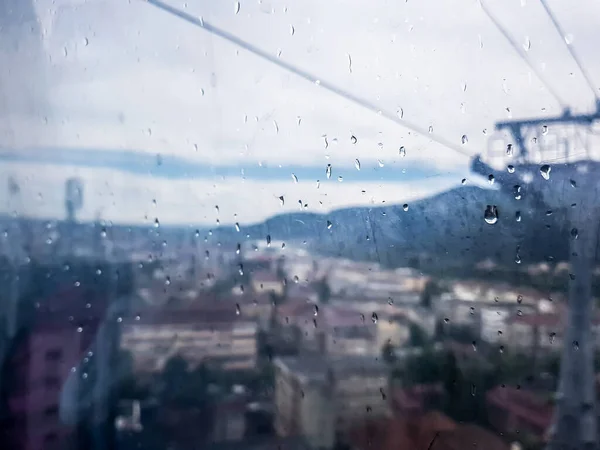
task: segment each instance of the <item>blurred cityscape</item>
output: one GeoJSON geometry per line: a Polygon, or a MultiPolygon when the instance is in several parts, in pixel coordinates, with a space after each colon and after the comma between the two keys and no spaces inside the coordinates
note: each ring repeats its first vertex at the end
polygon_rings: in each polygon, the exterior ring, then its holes
{"type": "MultiPolygon", "coordinates": [[[[412,255],[406,267],[391,267],[378,262],[325,255],[301,241],[282,242],[269,237],[218,242],[216,232],[183,228],[112,226],[106,222],[76,223],[82,188],[73,180],[67,184],[67,221],[44,221],[3,217],[2,255],[1,348],[3,365],[0,380],[2,441],[10,448],[36,449],[123,448],[165,449],[230,448],[275,449],[419,449],[456,450],[475,447],[493,449],[542,449],[551,432],[563,342],[569,263],[554,261],[518,265],[518,274],[509,276],[493,259],[484,259],[461,273],[426,271],[420,265],[436,255],[412,255]]],[[[600,316],[593,320],[594,342],[600,342],[600,316]]],[[[594,287],[600,272],[594,271],[594,287]]]]}

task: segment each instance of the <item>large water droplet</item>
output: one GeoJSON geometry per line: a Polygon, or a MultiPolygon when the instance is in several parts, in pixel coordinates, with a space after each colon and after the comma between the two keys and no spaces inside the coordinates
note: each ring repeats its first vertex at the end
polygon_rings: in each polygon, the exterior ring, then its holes
{"type": "Polygon", "coordinates": [[[466,144],[468,143],[468,139],[467,135],[462,135],[462,136],[461,140],[462,144],[466,144]]]}
{"type": "Polygon", "coordinates": [[[284,196],[279,196],[280,205],[283,206],[284,206],[285,201],[284,196]]]}
{"type": "Polygon", "coordinates": [[[240,228],[239,223],[236,222],[235,224],[235,228],[237,232],[240,232],[240,228]]]}
{"type": "Polygon", "coordinates": [[[236,303],[236,310],[235,308],[236,315],[240,315],[241,313],[241,311],[239,303],[236,303]]]}
{"type": "Polygon", "coordinates": [[[512,173],[511,174],[515,172],[515,169],[513,165],[508,165],[507,168],[508,173],[512,173]]]}
{"type": "Polygon", "coordinates": [[[268,235],[266,237],[267,246],[270,247],[271,243],[271,237],[272,236],[268,235]]]}
{"type": "Polygon", "coordinates": [[[332,172],[332,168],[331,164],[327,164],[326,171],[327,180],[328,179],[332,178],[331,177],[332,172]]]}
{"type": "Polygon", "coordinates": [[[495,224],[498,220],[498,211],[496,206],[494,205],[487,205],[486,209],[484,213],[484,219],[486,223],[491,224],[495,224]]]}
{"type": "Polygon", "coordinates": [[[494,184],[495,180],[495,178],[493,174],[491,174],[488,176],[488,180],[489,184],[494,184]]]}
{"type": "Polygon", "coordinates": [[[331,229],[332,228],[332,224],[331,221],[328,220],[327,223],[327,229],[331,229]]]}
{"type": "Polygon", "coordinates": [[[292,173],[291,175],[294,182],[294,183],[298,183],[298,179],[296,175],[292,173]]]}
{"type": "Polygon", "coordinates": [[[546,180],[549,180],[550,176],[551,168],[551,166],[547,164],[545,164],[540,167],[540,173],[542,177],[546,180]]]}
{"type": "Polygon", "coordinates": [[[401,146],[399,149],[399,154],[401,157],[405,157],[406,155],[406,150],[404,146],[401,146]]]}
{"type": "Polygon", "coordinates": [[[315,317],[318,316],[319,310],[318,305],[314,305],[313,312],[313,314],[315,317]]]}
{"type": "Polygon", "coordinates": [[[357,139],[356,136],[352,135],[350,139],[352,144],[356,144],[357,143],[357,139]]]}
{"type": "Polygon", "coordinates": [[[517,222],[521,222],[521,215],[520,211],[516,211],[515,216],[515,218],[517,222]]]}
{"type": "Polygon", "coordinates": [[[355,161],[355,167],[358,171],[359,170],[361,169],[361,165],[359,160],[357,158],[355,161]]]}
{"type": "Polygon", "coordinates": [[[572,238],[575,239],[579,238],[578,237],[578,229],[576,228],[572,228],[570,233],[572,238]]]}
{"type": "Polygon", "coordinates": [[[409,205],[405,203],[402,207],[404,211],[408,211],[409,207],[409,205]]]}
{"type": "Polygon", "coordinates": [[[371,318],[373,323],[376,324],[378,321],[378,316],[375,311],[374,313],[373,311],[371,318]]]}

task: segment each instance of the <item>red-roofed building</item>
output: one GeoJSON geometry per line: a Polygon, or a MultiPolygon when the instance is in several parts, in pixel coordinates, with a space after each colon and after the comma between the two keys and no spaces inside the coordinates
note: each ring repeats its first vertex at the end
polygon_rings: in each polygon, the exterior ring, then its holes
{"type": "Polygon", "coordinates": [[[545,399],[538,396],[531,391],[509,387],[498,386],[486,393],[486,402],[488,414],[488,419],[497,431],[509,434],[513,433],[528,434],[539,440],[543,440],[544,436],[551,425],[553,413],[553,406],[545,399]]]}
{"type": "Polygon", "coordinates": [[[284,285],[283,280],[279,278],[275,272],[268,270],[262,270],[251,273],[251,284],[255,293],[272,293],[278,295],[282,295],[284,291],[284,285]]]}
{"type": "Polygon", "coordinates": [[[508,446],[497,436],[481,427],[469,424],[459,424],[439,411],[432,411],[426,414],[400,418],[392,418],[369,422],[352,430],[350,438],[354,449],[359,450],[460,450],[471,449],[508,450],[508,446]]]}
{"type": "Polygon", "coordinates": [[[444,393],[443,386],[439,383],[434,384],[424,384],[403,388],[396,388],[392,390],[391,399],[392,409],[395,415],[406,417],[422,414],[426,411],[435,407],[439,407],[444,393]]]}

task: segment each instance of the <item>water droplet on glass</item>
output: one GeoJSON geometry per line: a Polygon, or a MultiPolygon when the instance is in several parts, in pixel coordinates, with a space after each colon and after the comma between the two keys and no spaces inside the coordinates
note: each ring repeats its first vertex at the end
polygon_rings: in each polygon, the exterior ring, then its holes
{"type": "Polygon", "coordinates": [[[570,233],[572,238],[575,239],[579,238],[578,237],[578,229],[576,228],[572,228],[570,233]]]}
{"type": "Polygon", "coordinates": [[[399,154],[401,157],[405,157],[406,155],[406,150],[404,146],[401,146],[399,149],[399,154]]]}
{"type": "Polygon", "coordinates": [[[159,219],[157,218],[155,218],[154,225],[155,228],[158,228],[160,226],[159,219]]]}
{"type": "Polygon", "coordinates": [[[508,157],[512,157],[513,155],[513,148],[512,144],[508,144],[506,150],[506,154],[508,157]]]}
{"type": "Polygon", "coordinates": [[[507,168],[508,173],[512,173],[511,174],[515,172],[515,169],[513,165],[508,165],[507,168]]]}
{"type": "Polygon", "coordinates": [[[517,303],[520,304],[521,304],[523,300],[523,297],[520,293],[517,297],[517,303]]]}
{"type": "Polygon", "coordinates": [[[572,34],[566,34],[564,37],[565,42],[567,45],[571,45],[572,44],[574,39],[572,34]]]}
{"type": "Polygon", "coordinates": [[[468,179],[464,178],[461,180],[461,184],[464,185],[466,184],[467,180],[468,179]]]}
{"type": "Polygon", "coordinates": [[[529,51],[531,47],[531,42],[529,37],[527,36],[523,45],[523,48],[525,51],[529,51]]]}
{"type": "Polygon", "coordinates": [[[327,229],[331,229],[332,228],[332,224],[328,219],[327,224],[327,229]]]}
{"type": "Polygon", "coordinates": [[[548,127],[545,125],[543,125],[542,128],[542,135],[547,135],[548,131],[548,127]]]}
{"type": "Polygon", "coordinates": [[[549,332],[549,340],[550,344],[553,344],[555,339],[556,334],[555,332],[551,332],[550,334],[549,332]]]}
{"type": "Polygon", "coordinates": [[[294,183],[298,183],[298,179],[296,175],[292,173],[291,176],[294,182],[294,183]]]}
{"type": "Polygon", "coordinates": [[[397,110],[397,114],[398,118],[402,119],[404,114],[403,109],[404,108],[398,108],[397,110]]]}
{"type": "Polygon", "coordinates": [[[404,211],[408,211],[409,207],[409,205],[405,203],[402,207],[404,211]]]}
{"type": "Polygon", "coordinates": [[[352,135],[350,139],[350,140],[352,144],[356,144],[357,143],[357,139],[356,136],[352,135]]]}
{"type": "Polygon", "coordinates": [[[373,323],[376,324],[378,321],[378,317],[376,313],[374,312],[373,311],[371,318],[373,323]]]}
{"type": "Polygon", "coordinates": [[[239,223],[236,222],[235,224],[235,228],[237,232],[240,232],[240,228],[239,223]]]}
{"type": "Polygon", "coordinates": [[[240,276],[243,276],[244,275],[244,271],[243,264],[239,264],[238,268],[238,272],[240,276]]]}
{"type": "Polygon", "coordinates": [[[342,182],[343,181],[343,177],[340,175],[337,180],[339,181],[337,182],[342,182]]]}
{"type": "Polygon", "coordinates": [[[433,130],[433,126],[430,125],[428,129],[428,131],[430,134],[433,133],[434,129],[433,130]]]}
{"type": "Polygon", "coordinates": [[[284,206],[285,201],[284,196],[279,196],[280,205],[283,206],[284,206]]]}
{"type": "Polygon", "coordinates": [[[313,312],[313,314],[315,317],[318,316],[319,310],[318,305],[314,305],[313,312]]]}
{"type": "Polygon", "coordinates": [[[270,247],[271,243],[271,237],[272,236],[268,235],[266,237],[267,246],[270,247]]]}
{"type": "Polygon", "coordinates": [[[234,13],[237,14],[239,13],[240,9],[240,2],[235,2],[234,9],[234,13]]]}
{"type": "Polygon", "coordinates": [[[332,168],[331,164],[327,164],[326,171],[326,175],[327,179],[329,179],[331,178],[332,168]]]}
{"type": "Polygon", "coordinates": [[[461,140],[462,144],[466,144],[468,143],[468,139],[467,135],[462,135],[462,136],[461,140]]]}
{"type": "Polygon", "coordinates": [[[491,224],[495,224],[498,220],[498,211],[496,206],[494,205],[487,205],[486,209],[484,213],[484,219],[486,223],[491,224]]]}
{"type": "Polygon", "coordinates": [[[488,180],[489,184],[494,184],[495,180],[495,178],[493,174],[491,174],[488,176],[488,180]]]}
{"type": "Polygon", "coordinates": [[[522,189],[520,185],[515,185],[513,188],[514,197],[516,200],[520,200],[522,197],[522,189]]]}
{"type": "Polygon", "coordinates": [[[570,180],[570,184],[573,188],[577,187],[576,181],[572,179],[570,180]]]}
{"type": "Polygon", "coordinates": [[[239,303],[236,303],[236,310],[235,308],[236,315],[240,315],[241,311],[239,303]]]}
{"type": "Polygon", "coordinates": [[[361,165],[359,160],[357,158],[355,161],[355,167],[358,171],[359,170],[361,169],[361,165]]]}
{"type": "Polygon", "coordinates": [[[89,40],[86,36],[83,41],[84,46],[87,47],[89,44],[89,40]]]}
{"type": "Polygon", "coordinates": [[[546,164],[545,164],[540,167],[540,173],[542,177],[546,180],[549,180],[550,176],[551,169],[550,165],[546,164]]]}
{"type": "Polygon", "coordinates": [[[378,160],[378,164],[380,168],[384,167],[384,162],[382,160],[378,160]]]}
{"type": "Polygon", "coordinates": [[[78,333],[82,333],[83,329],[82,327],[78,327],[77,330],[78,333]]]}
{"type": "Polygon", "coordinates": [[[293,25],[290,25],[290,34],[292,37],[295,33],[295,29],[293,25]]]}

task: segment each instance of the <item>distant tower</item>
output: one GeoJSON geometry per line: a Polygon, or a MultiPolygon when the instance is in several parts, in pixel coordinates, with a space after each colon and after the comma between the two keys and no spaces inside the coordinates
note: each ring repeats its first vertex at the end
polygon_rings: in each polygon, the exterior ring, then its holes
{"type": "Polygon", "coordinates": [[[65,200],[66,215],[69,223],[74,223],[76,218],[75,216],[77,211],[79,211],[83,205],[83,185],[80,179],[76,178],[71,178],[66,181],[65,200]]]}
{"type": "Polygon", "coordinates": [[[66,180],[65,191],[65,200],[66,222],[60,235],[63,243],[60,247],[64,255],[72,255],[74,249],[76,213],[80,210],[83,205],[83,185],[81,180],[77,178],[70,178],[66,180]]]}

